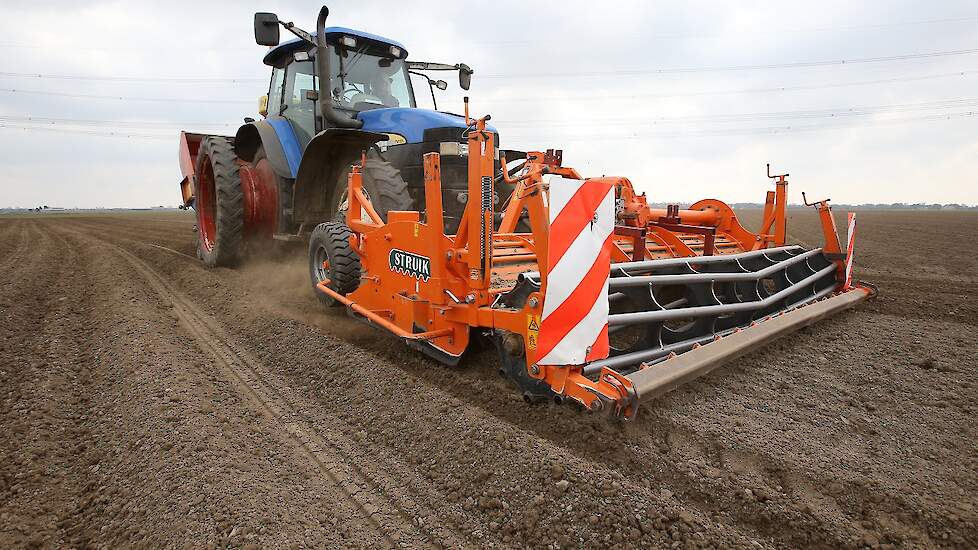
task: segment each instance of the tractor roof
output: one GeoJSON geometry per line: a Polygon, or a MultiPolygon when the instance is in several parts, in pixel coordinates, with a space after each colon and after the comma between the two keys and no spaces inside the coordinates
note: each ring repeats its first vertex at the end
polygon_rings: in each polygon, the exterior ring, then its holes
{"type": "MultiPolygon", "coordinates": [[[[407,50],[400,42],[384,37],[370,33],[344,27],[328,27],[324,30],[328,40],[343,35],[348,35],[379,44],[396,46],[404,51],[406,56],[407,50]]],[[[290,55],[301,47],[304,42],[299,37],[291,40],[284,42],[270,49],[263,59],[263,62],[267,65],[274,66],[279,64],[286,57],[290,55]]]]}

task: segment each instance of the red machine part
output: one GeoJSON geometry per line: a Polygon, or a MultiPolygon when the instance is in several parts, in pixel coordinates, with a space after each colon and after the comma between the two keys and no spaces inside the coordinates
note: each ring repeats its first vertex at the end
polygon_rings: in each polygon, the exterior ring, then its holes
{"type": "Polygon", "coordinates": [[[267,159],[262,158],[254,165],[239,160],[239,174],[241,183],[243,202],[244,226],[246,234],[251,237],[264,238],[271,238],[278,223],[279,198],[277,177],[267,159]]]}
{"type": "Polygon", "coordinates": [[[207,250],[213,250],[216,234],[216,194],[213,170],[209,163],[205,163],[200,174],[194,175],[198,179],[197,192],[198,196],[192,197],[198,220],[198,229],[203,247],[207,250]]]}
{"type": "Polygon", "coordinates": [[[180,183],[183,206],[187,207],[191,206],[193,199],[195,171],[197,156],[201,141],[205,135],[185,132],[181,132],[179,148],[179,163],[181,171],[184,177],[180,183]]]}
{"type": "MultiPolygon", "coordinates": [[[[248,237],[271,238],[277,226],[279,202],[278,179],[267,159],[262,158],[254,165],[239,159],[237,161],[242,194],[243,224],[245,233],[248,237]]],[[[204,164],[201,174],[196,172],[200,144],[207,135],[182,132],[179,151],[180,167],[184,177],[181,183],[182,196],[185,207],[193,206],[198,212],[198,224],[204,246],[209,250],[213,247],[216,231],[216,195],[214,185],[214,176],[209,162],[204,164]],[[196,182],[197,192],[201,196],[194,196],[196,182]]]]}
{"type": "MultiPolygon", "coordinates": [[[[600,360],[585,352],[583,365],[575,357],[544,365],[537,360],[542,351],[544,311],[551,272],[550,248],[576,232],[549,220],[550,184],[543,175],[585,181],[574,169],[560,166],[560,153],[528,152],[523,173],[513,178],[503,171],[502,180],[515,187],[497,230],[486,213],[493,179],[493,135],[485,130],[485,118],[472,121],[469,139],[469,197],[482,199],[469,201],[456,235],[444,234],[439,153],[425,154],[425,212],[392,211],[384,223],[362,190],[362,166],[353,166],[348,181],[350,245],[360,257],[360,286],[345,295],[329,287],[330,279],[318,280],[317,291],[344,305],[356,316],[405,340],[408,344],[454,366],[467,348],[472,328],[489,332],[499,344],[502,368],[528,396],[575,401],[591,411],[611,408],[618,417],[633,418],[639,404],[780,336],[860,302],[875,293],[868,287],[845,293],[833,274],[842,264],[837,240],[830,240],[823,250],[783,246],[784,178],[777,180],[778,190],[768,195],[762,232],[755,234],[742,227],[728,204],[707,198],[686,208],[652,208],[625,178],[594,178],[615,189],[618,209],[609,257],[599,261],[613,268],[606,292],[597,293],[596,300],[626,299],[622,312],[609,313],[606,325],[643,331],[639,347],[618,347],[619,353],[600,360]],[[657,301],[651,285],[682,289],[681,303],[657,301]],[[696,318],[686,333],[668,327],[667,321],[696,318]],[[531,232],[514,232],[523,210],[527,212],[531,232]],[[740,295],[725,285],[722,303],[712,285],[739,283],[740,295]],[[655,273],[657,267],[684,266],[680,273],[655,273]],[[691,285],[709,285],[709,297],[691,285]],[[761,287],[766,277],[776,287],[761,287]],[[741,260],[758,262],[746,268],[741,260]]],[[[563,330],[576,320],[564,319],[563,330]]],[[[834,236],[834,225],[823,227],[834,236]]]]}

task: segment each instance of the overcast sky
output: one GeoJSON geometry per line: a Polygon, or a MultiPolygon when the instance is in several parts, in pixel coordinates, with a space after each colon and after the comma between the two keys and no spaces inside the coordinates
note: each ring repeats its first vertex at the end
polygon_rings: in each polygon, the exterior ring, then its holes
{"type": "MultiPolygon", "coordinates": [[[[710,196],[731,202],[761,202],[770,185],[763,172],[768,161],[776,171],[790,171],[790,201],[828,197],[839,203],[902,202],[978,203],[978,7],[974,1],[669,2],[373,2],[331,1],[329,24],[353,27],[397,39],[406,45],[410,59],[468,64],[476,70],[470,94],[474,113],[491,113],[505,147],[521,149],[563,148],[565,163],[588,175],[626,175],[654,201],[692,201],[710,196]]],[[[269,69],[260,62],[266,49],[253,43],[252,13],[268,10],[311,31],[320,5],[314,2],[7,2],[0,30],[0,207],[63,206],[68,207],[176,205],[179,201],[177,150],[179,129],[232,135],[245,116],[256,117],[257,97],[266,92],[269,69]],[[20,75],[16,73],[85,77],[66,79],[20,75]],[[235,81],[196,82],[192,79],[239,79],[235,81]]],[[[454,79],[438,107],[461,113],[461,95],[454,79]]]]}

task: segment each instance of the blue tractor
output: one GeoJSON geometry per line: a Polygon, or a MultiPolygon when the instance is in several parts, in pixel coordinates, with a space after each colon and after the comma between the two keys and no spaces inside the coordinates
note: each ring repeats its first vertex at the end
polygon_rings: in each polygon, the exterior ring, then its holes
{"type": "MultiPolygon", "coordinates": [[[[247,118],[233,137],[182,132],[180,154],[184,206],[197,212],[198,256],[209,266],[234,265],[247,247],[255,249],[272,240],[304,242],[321,223],[342,219],[346,209],[346,181],[351,166],[365,154],[364,189],[378,213],[384,218],[389,210],[423,210],[423,154],[435,151],[442,155],[443,197],[446,231],[455,231],[467,201],[467,126],[463,116],[442,111],[418,108],[411,75],[424,78],[435,103],[435,89],[446,90],[447,83],[427,75],[432,71],[456,72],[461,89],[468,90],[473,72],[467,65],[409,61],[406,47],[395,40],[352,29],[326,26],[328,8],[321,8],[315,34],[310,34],[270,13],[255,13],[254,26],[256,43],[271,47],[263,61],[272,68],[268,95],[262,98],[260,121],[247,118]],[[280,27],[297,36],[280,44],[280,27]]],[[[496,180],[495,204],[508,197],[509,190],[500,175],[496,180]]],[[[522,157],[520,152],[508,152],[510,159],[522,157]]]]}

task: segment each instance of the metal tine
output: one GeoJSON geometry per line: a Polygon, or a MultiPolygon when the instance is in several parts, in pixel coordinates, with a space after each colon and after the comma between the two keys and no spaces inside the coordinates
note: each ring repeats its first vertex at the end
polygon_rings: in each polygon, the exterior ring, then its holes
{"type": "Polygon", "coordinates": [[[609,325],[642,323],[722,314],[767,308],[780,300],[798,291],[800,287],[837,270],[833,264],[796,283],[759,301],[744,302],[733,304],[727,304],[691,307],[678,310],[625,313],[609,315],[609,325]]]}
{"type": "MultiPolygon", "coordinates": [[[[630,276],[632,271],[653,270],[655,269],[687,265],[691,264],[700,265],[729,262],[738,262],[744,259],[784,252],[789,253],[805,250],[800,246],[794,245],[777,247],[739,253],[710,256],[699,256],[684,258],[667,258],[663,259],[616,263],[611,265],[611,278],[630,276]]],[[[539,283],[541,274],[537,271],[527,271],[518,275],[520,281],[527,279],[533,282],[539,283]]]]}
{"type": "MultiPolygon", "coordinates": [[[[822,253],[822,249],[817,248],[781,261],[770,260],[776,262],[758,271],[747,270],[737,261],[738,266],[746,271],[733,273],[725,272],[698,272],[690,274],[652,275],[635,276],[628,274],[624,277],[615,277],[610,279],[608,288],[618,288],[626,286],[640,286],[644,284],[678,284],[689,283],[739,281],[758,279],[765,277],[796,263],[806,260],[811,257],[822,253]]],[[[696,270],[690,266],[690,270],[696,270]]]]}
{"type": "MultiPolygon", "coordinates": [[[[662,310],[670,310],[679,308],[688,303],[688,299],[684,297],[673,301],[661,306],[662,310]]],[[[612,334],[628,327],[630,325],[618,325],[609,328],[609,334],[612,334]]],[[[614,300],[628,297],[622,293],[617,293],[614,295],[610,295],[608,300],[614,300]]],[[[653,296],[651,299],[654,303],[658,303],[653,296]]]]}
{"type": "MultiPolygon", "coordinates": [[[[622,367],[637,366],[642,363],[651,364],[664,360],[667,356],[674,352],[678,354],[687,351],[697,344],[703,345],[714,340],[719,336],[726,336],[744,327],[732,327],[725,330],[666,345],[623,354],[592,362],[583,368],[583,374],[588,376],[598,374],[602,368],[622,369],[622,367]]],[[[784,309],[776,313],[788,312],[821,299],[835,291],[835,286],[830,286],[793,303],[784,309]]],[[[770,318],[773,314],[769,314],[755,321],[760,323],[770,318]]]]}
{"type": "Polygon", "coordinates": [[[626,275],[633,271],[652,270],[660,268],[679,266],[691,264],[702,265],[716,263],[732,262],[744,259],[782,252],[794,252],[804,249],[797,245],[791,245],[741,253],[709,256],[699,256],[680,258],[671,258],[612,264],[612,277],[626,275]]]}

